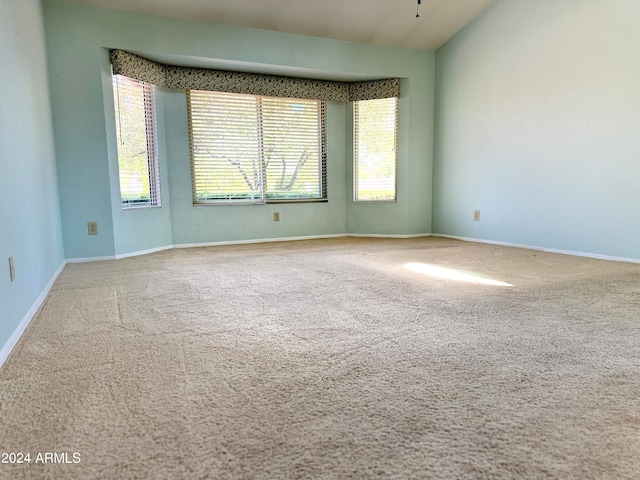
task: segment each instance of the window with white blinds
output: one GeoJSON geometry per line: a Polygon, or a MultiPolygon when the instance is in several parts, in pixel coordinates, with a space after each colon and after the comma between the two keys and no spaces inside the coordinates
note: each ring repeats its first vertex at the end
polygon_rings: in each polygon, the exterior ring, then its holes
{"type": "Polygon", "coordinates": [[[187,90],[189,133],[194,204],[253,203],[326,200],[326,152],[325,101],[283,98],[205,91],[187,90]]]}
{"type": "Polygon", "coordinates": [[[113,83],[120,187],[122,207],[127,208],[150,206],[160,206],[160,184],[156,142],[154,90],[153,85],[119,75],[113,75],[113,83]]]}
{"type": "Polygon", "coordinates": [[[383,99],[354,101],[354,201],[396,201],[397,137],[397,97],[383,99]]]}

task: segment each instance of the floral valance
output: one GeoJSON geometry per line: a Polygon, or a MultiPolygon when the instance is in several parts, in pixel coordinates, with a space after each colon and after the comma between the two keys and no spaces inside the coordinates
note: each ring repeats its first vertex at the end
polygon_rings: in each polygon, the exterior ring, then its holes
{"type": "Polygon", "coordinates": [[[366,81],[346,82],[321,80],[283,76],[227,71],[167,65],[120,50],[111,50],[110,55],[114,73],[119,74],[158,86],[169,88],[199,90],[281,97],[325,100],[341,102],[395,97],[399,96],[399,88],[400,82],[398,78],[366,81]]]}

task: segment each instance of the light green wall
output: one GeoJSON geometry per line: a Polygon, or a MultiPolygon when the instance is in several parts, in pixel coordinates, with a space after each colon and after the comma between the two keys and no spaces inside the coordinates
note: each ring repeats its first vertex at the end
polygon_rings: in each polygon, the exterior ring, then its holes
{"type": "Polygon", "coordinates": [[[41,7],[37,0],[2,0],[0,4],[0,113],[0,351],[31,309],[63,262],[63,257],[57,184],[41,7]],[[9,256],[15,257],[16,281],[10,282],[8,264],[9,256]]]}
{"type": "Polygon", "coordinates": [[[432,167],[433,161],[433,129],[434,90],[430,88],[434,74],[434,63],[414,63],[415,70],[409,78],[404,78],[401,82],[401,94],[399,102],[398,139],[397,203],[364,203],[350,201],[353,197],[353,146],[351,140],[353,109],[349,108],[347,127],[347,198],[347,232],[355,234],[422,234],[431,232],[432,167]]]}
{"type": "Polygon", "coordinates": [[[66,258],[81,258],[119,255],[161,247],[165,245],[351,233],[382,233],[402,235],[430,232],[434,72],[435,55],[427,52],[347,42],[267,31],[74,6],[59,0],[49,0],[44,4],[52,89],[53,109],[60,177],[61,203],[66,258]],[[379,77],[401,77],[398,202],[391,204],[356,204],[352,203],[351,170],[351,110],[347,104],[331,104],[328,108],[328,203],[288,204],[283,205],[192,207],[191,196],[185,99],[183,91],[158,90],[162,137],[163,205],[161,209],[121,211],[118,200],[118,185],[112,97],[106,52],[109,47],[142,53],[241,62],[259,67],[316,70],[325,74],[379,77]],[[86,221],[98,221],[100,234],[96,237],[86,235],[86,221]],[[272,212],[281,212],[281,222],[273,222],[272,212]]]}
{"type": "MultiPolygon", "coordinates": [[[[166,138],[164,118],[164,104],[159,97],[156,102],[156,117],[162,121],[156,121],[158,155],[160,174],[161,208],[155,208],[122,209],[118,177],[117,150],[114,111],[114,99],[108,50],[102,48],[102,79],[107,147],[107,152],[109,160],[110,184],[114,246],[116,255],[126,255],[132,253],[143,252],[173,244],[171,226],[170,195],[166,149],[166,138]],[[142,235],[131,232],[146,232],[142,235]]],[[[156,92],[156,98],[161,95],[156,92]]]]}
{"type": "Polygon", "coordinates": [[[192,206],[191,184],[187,130],[187,110],[184,92],[164,90],[161,94],[165,109],[165,130],[169,162],[169,175],[171,179],[171,212],[173,240],[176,245],[186,244],[269,238],[284,238],[313,235],[345,234],[345,228],[345,131],[345,104],[331,103],[327,105],[328,150],[327,157],[327,182],[329,203],[247,205],[243,206],[192,206]],[[272,214],[276,211],[280,213],[280,222],[274,222],[272,214]]]}
{"type": "Polygon", "coordinates": [[[501,0],[437,51],[436,151],[434,169],[434,233],[634,259],[640,259],[640,61],[640,2],[629,0],[533,1],[501,0]],[[481,221],[473,222],[473,210],[481,209],[481,221]]]}

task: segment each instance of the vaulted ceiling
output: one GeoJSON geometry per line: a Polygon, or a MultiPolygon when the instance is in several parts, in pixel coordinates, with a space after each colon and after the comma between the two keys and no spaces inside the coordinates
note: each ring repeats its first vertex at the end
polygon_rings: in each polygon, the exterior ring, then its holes
{"type": "Polygon", "coordinates": [[[336,39],[420,49],[434,51],[490,6],[496,0],[423,0],[419,8],[420,18],[416,18],[417,0],[68,0],[76,4],[227,24],[336,39]]]}

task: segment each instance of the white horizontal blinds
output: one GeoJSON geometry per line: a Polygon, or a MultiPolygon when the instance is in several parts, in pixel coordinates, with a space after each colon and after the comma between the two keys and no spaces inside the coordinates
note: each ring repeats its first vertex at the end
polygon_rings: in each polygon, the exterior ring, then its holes
{"type": "Polygon", "coordinates": [[[326,190],[323,180],[324,164],[324,103],[320,101],[264,97],[248,95],[191,90],[187,91],[193,191],[193,203],[249,202],[258,204],[267,201],[292,201],[324,198],[326,190]]]}
{"type": "Polygon", "coordinates": [[[272,199],[286,200],[295,199],[318,199],[323,197],[322,179],[323,153],[323,145],[324,103],[316,100],[306,100],[282,98],[264,97],[260,99],[263,140],[263,151],[266,176],[265,195],[267,200],[272,199]]]}
{"type": "Polygon", "coordinates": [[[354,167],[355,171],[354,180],[354,200],[359,201],[392,201],[396,199],[397,135],[397,97],[374,100],[366,100],[354,102],[354,167]]]}
{"type": "Polygon", "coordinates": [[[245,95],[187,90],[189,117],[189,127],[194,203],[207,203],[213,201],[239,201],[262,202],[262,168],[260,156],[259,127],[257,113],[257,96],[245,95]]]}
{"type": "Polygon", "coordinates": [[[123,208],[160,205],[160,185],[156,143],[154,94],[152,85],[119,75],[113,75],[113,81],[119,173],[121,200],[123,208]]]}

